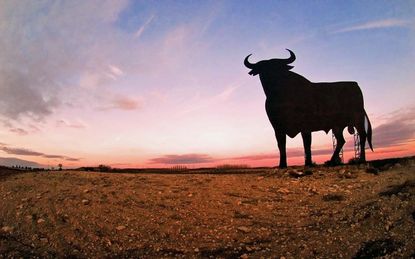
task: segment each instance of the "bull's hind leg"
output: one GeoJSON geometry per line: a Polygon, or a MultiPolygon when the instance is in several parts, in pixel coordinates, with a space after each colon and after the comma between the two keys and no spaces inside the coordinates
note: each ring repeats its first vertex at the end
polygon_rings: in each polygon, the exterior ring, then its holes
{"type": "Polygon", "coordinates": [[[311,134],[311,133],[312,132],[301,132],[302,137],[303,141],[305,156],[305,165],[308,166],[312,166],[311,146],[312,139],[311,134]]]}
{"type": "Polygon", "coordinates": [[[287,167],[286,148],[286,134],[284,133],[279,132],[275,132],[276,137],[279,150],[280,154],[280,157],[279,168],[285,168],[287,167]]]}
{"type": "Polygon", "coordinates": [[[332,130],[334,135],[336,139],[336,147],[334,152],[331,158],[330,163],[332,165],[337,165],[341,164],[341,160],[339,155],[342,148],[345,143],[345,140],[343,136],[343,129],[341,128],[337,128],[332,130]]]}
{"type": "Polygon", "coordinates": [[[360,143],[360,154],[359,161],[360,163],[364,163],[366,162],[365,153],[365,145],[367,136],[365,128],[365,121],[364,117],[363,117],[356,127],[357,131],[359,135],[360,143]]]}

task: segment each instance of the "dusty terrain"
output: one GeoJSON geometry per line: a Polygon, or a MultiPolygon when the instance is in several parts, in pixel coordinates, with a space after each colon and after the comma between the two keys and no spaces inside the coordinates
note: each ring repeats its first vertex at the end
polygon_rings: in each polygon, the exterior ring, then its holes
{"type": "Polygon", "coordinates": [[[0,258],[17,257],[84,257],[102,258],[111,257],[138,258],[182,257],[241,258],[369,258],[378,256],[386,258],[410,258],[415,256],[415,164],[413,158],[384,165],[372,166],[343,166],[328,168],[320,166],[309,169],[300,167],[281,170],[273,169],[217,170],[175,174],[128,174],[73,171],[51,172],[22,172],[0,169],[0,258]]]}

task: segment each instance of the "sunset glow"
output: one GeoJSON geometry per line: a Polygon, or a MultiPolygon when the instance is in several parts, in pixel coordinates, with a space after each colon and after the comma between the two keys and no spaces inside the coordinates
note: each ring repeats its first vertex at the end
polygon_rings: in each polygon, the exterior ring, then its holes
{"type": "MultiPolygon", "coordinates": [[[[98,1],[1,1],[0,7],[0,164],[42,167],[56,167],[60,162],[67,168],[105,164],[114,167],[166,167],[184,165],[190,168],[231,164],[255,166],[277,166],[278,152],[273,130],[264,111],[265,96],[258,77],[250,76],[242,61],[251,52],[253,61],[288,56],[286,48],[293,50],[297,57],[293,70],[312,81],[357,81],[363,91],[366,110],[372,122],[374,151],[367,151],[368,160],[383,158],[415,155],[415,1],[349,1],[345,2],[281,1],[98,1]]],[[[332,150],[331,133],[317,132],[313,134],[313,160],[321,164],[330,158],[332,150]]],[[[287,140],[288,163],[292,165],[304,163],[301,137],[287,140]]],[[[352,138],[346,131],[345,161],[353,156],[352,138]]]]}

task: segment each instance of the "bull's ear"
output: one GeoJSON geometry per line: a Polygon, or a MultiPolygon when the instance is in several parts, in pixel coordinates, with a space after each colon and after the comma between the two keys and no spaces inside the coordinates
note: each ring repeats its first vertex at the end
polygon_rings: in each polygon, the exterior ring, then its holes
{"type": "Polygon", "coordinates": [[[294,66],[286,65],[286,69],[288,70],[291,70],[294,66]]]}

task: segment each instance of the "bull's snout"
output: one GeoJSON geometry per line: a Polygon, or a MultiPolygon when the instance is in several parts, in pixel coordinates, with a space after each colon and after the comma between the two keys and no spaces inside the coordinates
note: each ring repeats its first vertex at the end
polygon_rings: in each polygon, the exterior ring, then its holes
{"type": "Polygon", "coordinates": [[[258,74],[258,72],[254,70],[252,70],[247,74],[254,76],[258,74]]]}

